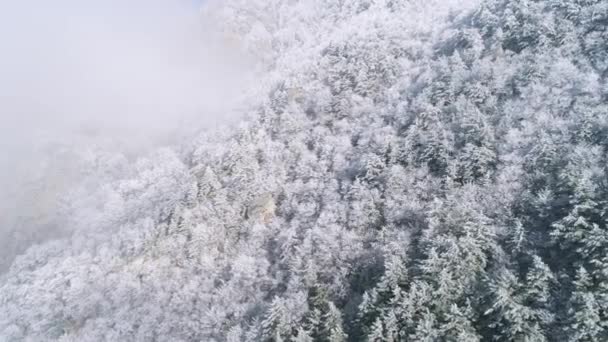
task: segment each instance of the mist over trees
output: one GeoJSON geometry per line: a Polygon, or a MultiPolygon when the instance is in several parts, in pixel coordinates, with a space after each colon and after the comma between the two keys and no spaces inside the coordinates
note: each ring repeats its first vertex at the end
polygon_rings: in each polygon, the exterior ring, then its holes
{"type": "Polygon", "coordinates": [[[607,341],[608,329],[608,2],[600,0],[519,0],[443,1],[341,0],[285,1],[218,0],[205,3],[201,14],[215,20],[224,38],[256,58],[259,77],[254,94],[239,107],[243,120],[220,129],[206,129],[195,139],[165,147],[134,160],[116,152],[89,150],[80,154],[75,170],[88,176],[63,197],[55,221],[69,232],[21,250],[0,277],[0,339],[8,341],[498,341],[607,341]]]}

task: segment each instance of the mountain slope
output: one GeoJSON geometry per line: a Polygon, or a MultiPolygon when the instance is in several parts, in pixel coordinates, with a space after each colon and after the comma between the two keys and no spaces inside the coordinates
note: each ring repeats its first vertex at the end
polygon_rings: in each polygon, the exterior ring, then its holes
{"type": "Polygon", "coordinates": [[[211,2],[204,13],[222,22],[224,33],[260,59],[260,92],[266,94],[247,104],[245,121],[224,130],[206,132],[187,145],[164,149],[132,165],[99,191],[103,205],[94,211],[74,197],[69,217],[87,229],[75,230],[71,237],[36,245],[17,258],[0,283],[0,336],[7,340],[276,341],[482,341],[600,341],[608,338],[608,247],[607,206],[608,97],[607,32],[608,5],[600,1],[481,1],[252,1],[211,2]]]}

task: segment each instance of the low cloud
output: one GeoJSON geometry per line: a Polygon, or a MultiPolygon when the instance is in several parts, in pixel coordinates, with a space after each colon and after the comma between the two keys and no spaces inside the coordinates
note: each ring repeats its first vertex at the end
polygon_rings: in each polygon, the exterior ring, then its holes
{"type": "Polygon", "coordinates": [[[0,110],[9,140],[38,131],[106,135],[158,135],[186,120],[198,119],[202,122],[216,119],[232,98],[237,96],[247,65],[234,51],[229,51],[216,40],[192,3],[184,1],[141,1],[137,0],[117,1],[83,1],[62,0],[53,2],[17,2],[1,5],[2,18],[0,26],[3,45],[0,66],[1,79],[0,84],[0,110]]]}

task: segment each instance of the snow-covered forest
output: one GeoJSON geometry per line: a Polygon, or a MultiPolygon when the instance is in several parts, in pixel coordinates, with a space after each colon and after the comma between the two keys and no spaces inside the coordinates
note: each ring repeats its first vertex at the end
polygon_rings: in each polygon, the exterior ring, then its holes
{"type": "Polygon", "coordinates": [[[255,61],[255,80],[235,108],[238,119],[222,126],[205,127],[192,138],[176,140],[135,159],[115,150],[67,144],[49,147],[42,165],[14,195],[14,207],[29,205],[28,198],[41,198],[33,214],[1,220],[0,253],[0,341],[485,341],[608,341],[608,0],[220,0],[203,2],[200,17],[214,24],[221,39],[255,61]],[[47,183],[51,169],[79,180],[67,186],[47,183]]]}

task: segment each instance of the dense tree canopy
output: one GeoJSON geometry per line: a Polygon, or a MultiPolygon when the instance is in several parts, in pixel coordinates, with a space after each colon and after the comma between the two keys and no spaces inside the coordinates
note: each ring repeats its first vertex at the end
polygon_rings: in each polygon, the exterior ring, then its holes
{"type": "Polygon", "coordinates": [[[61,222],[70,233],[27,248],[0,278],[0,340],[121,341],[607,341],[608,329],[608,2],[600,0],[545,0],[420,1],[364,0],[266,1],[232,0],[207,3],[203,15],[216,19],[223,33],[259,60],[261,95],[243,105],[246,119],[221,131],[206,131],[189,143],[164,149],[131,164],[125,157],[92,151],[83,167],[103,182],[87,183],[66,196],[61,222]]]}

